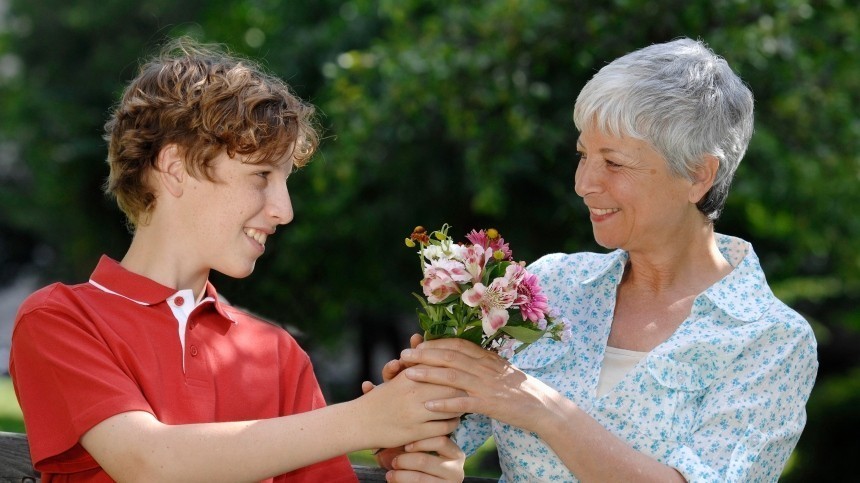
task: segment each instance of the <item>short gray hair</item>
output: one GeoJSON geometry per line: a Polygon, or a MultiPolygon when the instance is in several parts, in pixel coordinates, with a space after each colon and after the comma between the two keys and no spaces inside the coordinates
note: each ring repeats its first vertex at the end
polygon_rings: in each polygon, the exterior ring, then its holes
{"type": "Polygon", "coordinates": [[[672,173],[690,179],[705,155],[713,155],[720,161],[713,187],[696,205],[712,222],[718,218],[724,205],[733,176],[746,150],[753,131],[753,96],[746,84],[734,73],[725,60],[700,41],[684,38],[669,42],[652,45],[620,57],[598,71],[578,95],[574,110],[574,122],[578,130],[591,126],[611,135],[634,137],[648,142],[665,158],[672,173]]]}

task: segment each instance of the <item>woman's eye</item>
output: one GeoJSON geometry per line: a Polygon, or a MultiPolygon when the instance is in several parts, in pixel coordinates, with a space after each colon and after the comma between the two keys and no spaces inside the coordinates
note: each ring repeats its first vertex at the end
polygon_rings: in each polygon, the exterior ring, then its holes
{"type": "Polygon", "coordinates": [[[612,161],[608,160],[605,160],[607,167],[612,168],[616,168],[621,167],[621,165],[612,161]]]}

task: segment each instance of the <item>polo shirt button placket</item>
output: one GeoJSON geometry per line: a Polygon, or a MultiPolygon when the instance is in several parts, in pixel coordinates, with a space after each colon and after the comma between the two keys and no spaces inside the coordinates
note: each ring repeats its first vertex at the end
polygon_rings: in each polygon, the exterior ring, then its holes
{"type": "Polygon", "coordinates": [[[198,354],[198,349],[196,345],[191,345],[190,350],[190,354],[193,356],[191,357],[196,357],[198,354]]]}

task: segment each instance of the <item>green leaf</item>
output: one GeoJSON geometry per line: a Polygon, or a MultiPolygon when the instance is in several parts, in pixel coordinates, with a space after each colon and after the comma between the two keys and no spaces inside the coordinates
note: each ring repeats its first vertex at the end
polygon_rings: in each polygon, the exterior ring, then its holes
{"type": "Polygon", "coordinates": [[[521,326],[525,325],[532,326],[531,322],[524,320],[522,316],[522,312],[519,310],[515,310],[510,316],[506,326],[521,326]]]}
{"type": "Polygon", "coordinates": [[[507,325],[500,328],[499,330],[509,335],[522,342],[529,343],[535,342],[544,335],[545,331],[532,329],[520,326],[507,326],[507,325]]]}
{"type": "Polygon", "coordinates": [[[469,328],[462,333],[459,338],[463,339],[468,340],[478,345],[481,345],[482,339],[484,334],[482,328],[469,328]]]}
{"type": "Polygon", "coordinates": [[[448,327],[444,324],[438,324],[434,325],[425,330],[425,338],[429,340],[440,338],[443,338],[448,332],[448,327]]]}

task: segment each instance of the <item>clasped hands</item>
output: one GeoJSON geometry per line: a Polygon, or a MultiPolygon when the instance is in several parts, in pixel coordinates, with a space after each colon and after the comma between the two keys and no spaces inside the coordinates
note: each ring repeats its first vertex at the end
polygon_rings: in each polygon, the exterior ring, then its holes
{"type": "MultiPolygon", "coordinates": [[[[384,366],[382,373],[384,383],[401,373],[413,381],[444,386],[457,390],[456,395],[447,398],[425,401],[425,408],[430,411],[449,414],[478,413],[530,431],[537,431],[543,418],[535,417],[545,413],[555,391],[536,379],[520,371],[503,358],[468,341],[460,339],[441,339],[424,342],[419,335],[414,335],[410,341],[411,348],[403,351],[400,359],[391,361],[384,366]]],[[[388,481],[435,481],[427,475],[446,481],[462,481],[465,457],[458,447],[445,436],[415,442],[404,447],[383,449],[376,455],[381,466],[394,470],[388,474],[388,481]],[[422,472],[424,480],[417,478],[422,472]]],[[[362,391],[367,393],[375,387],[370,381],[362,383],[362,391]]]]}

